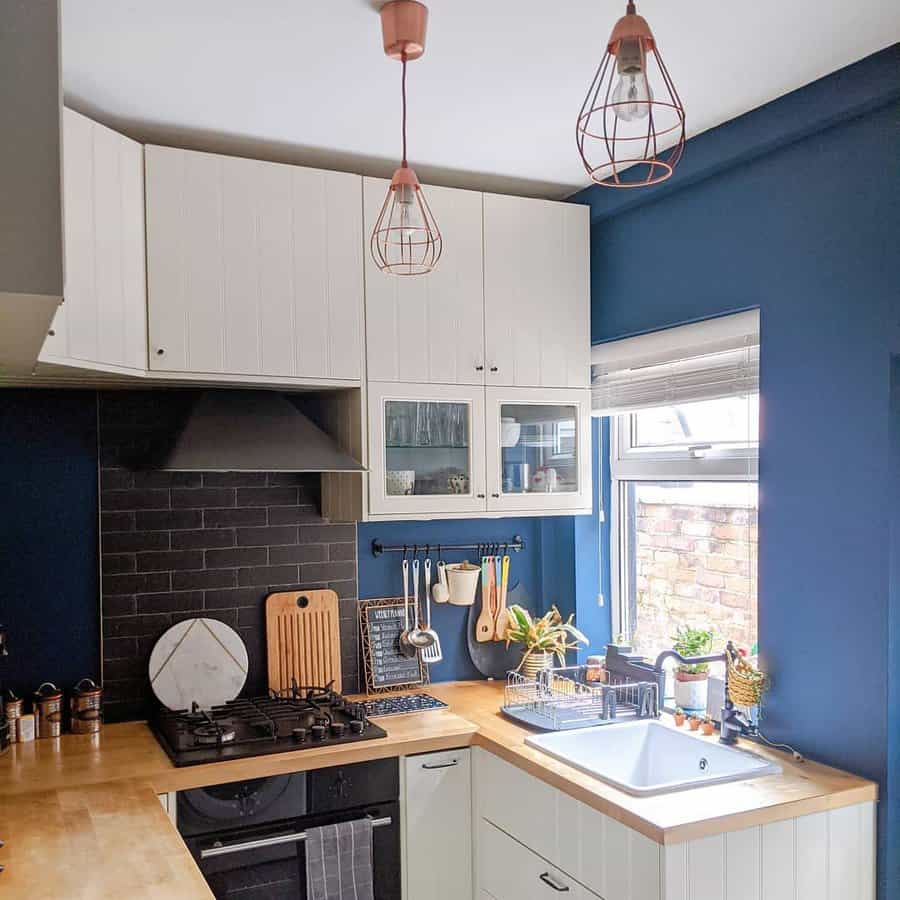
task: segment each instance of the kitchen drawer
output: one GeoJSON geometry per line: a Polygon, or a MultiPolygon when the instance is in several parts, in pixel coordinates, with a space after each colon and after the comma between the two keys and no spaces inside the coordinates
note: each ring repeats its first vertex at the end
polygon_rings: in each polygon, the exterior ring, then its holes
{"type": "Polygon", "coordinates": [[[567,900],[594,900],[599,897],[572,878],[487,821],[483,820],[479,823],[479,886],[483,896],[493,897],[497,900],[551,900],[558,897],[567,900]]]}

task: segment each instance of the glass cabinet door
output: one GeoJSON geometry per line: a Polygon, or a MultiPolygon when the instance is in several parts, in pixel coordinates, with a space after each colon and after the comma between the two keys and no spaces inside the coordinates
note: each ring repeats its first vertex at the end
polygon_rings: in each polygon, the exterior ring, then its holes
{"type": "Polygon", "coordinates": [[[577,508],[590,502],[589,484],[590,478],[587,432],[589,411],[581,392],[521,389],[490,389],[488,435],[489,436],[490,496],[489,508],[524,509],[550,509],[577,508]]]}
{"type": "Polygon", "coordinates": [[[483,422],[483,389],[453,388],[445,386],[413,386],[391,385],[376,394],[370,410],[378,419],[374,426],[379,464],[370,476],[372,512],[449,512],[457,509],[469,511],[484,510],[483,422]]]}

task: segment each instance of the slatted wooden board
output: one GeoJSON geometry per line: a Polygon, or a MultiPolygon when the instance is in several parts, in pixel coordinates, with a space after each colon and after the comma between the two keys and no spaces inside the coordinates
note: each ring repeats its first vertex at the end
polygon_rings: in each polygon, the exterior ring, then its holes
{"type": "Polygon", "coordinates": [[[342,686],[338,597],[334,591],[328,590],[275,592],[266,598],[266,615],[268,678],[269,690],[279,691],[291,688],[293,678],[301,686],[323,686],[333,681],[335,690],[341,692],[342,686]]]}

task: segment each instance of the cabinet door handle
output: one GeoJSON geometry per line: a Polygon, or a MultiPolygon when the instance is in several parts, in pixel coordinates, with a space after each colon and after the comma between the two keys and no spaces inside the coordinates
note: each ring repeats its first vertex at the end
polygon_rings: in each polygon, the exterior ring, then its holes
{"type": "Polygon", "coordinates": [[[422,764],[421,768],[425,770],[436,770],[449,768],[457,766],[460,762],[456,759],[454,759],[447,763],[431,765],[426,763],[422,764]]]}
{"type": "Polygon", "coordinates": [[[476,371],[483,371],[485,367],[483,366],[485,365],[476,365],[475,368],[476,371]]]}
{"type": "Polygon", "coordinates": [[[496,366],[491,366],[489,371],[493,373],[495,373],[498,371],[498,367],[496,366]]]}
{"type": "Polygon", "coordinates": [[[566,885],[562,885],[558,883],[553,879],[551,877],[549,872],[545,872],[539,875],[540,881],[542,881],[554,890],[558,892],[566,892],[570,891],[570,887],[566,885]]]}
{"type": "Polygon", "coordinates": [[[479,499],[485,499],[485,494],[483,493],[479,493],[475,496],[479,499]]]}
{"type": "Polygon", "coordinates": [[[165,354],[165,352],[164,348],[159,348],[155,351],[157,356],[161,356],[165,354]]]}
{"type": "Polygon", "coordinates": [[[492,493],[491,496],[492,498],[499,499],[500,495],[499,493],[492,493]]]}

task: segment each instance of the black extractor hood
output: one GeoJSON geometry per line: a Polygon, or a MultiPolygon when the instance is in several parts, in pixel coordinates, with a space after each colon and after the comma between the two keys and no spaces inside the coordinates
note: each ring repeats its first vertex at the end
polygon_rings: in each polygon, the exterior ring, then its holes
{"type": "Polygon", "coordinates": [[[191,404],[183,425],[153,462],[154,468],[176,471],[268,472],[343,472],[364,471],[364,467],[304,414],[285,396],[277,392],[240,390],[208,390],[191,404]]]}

